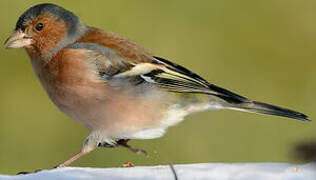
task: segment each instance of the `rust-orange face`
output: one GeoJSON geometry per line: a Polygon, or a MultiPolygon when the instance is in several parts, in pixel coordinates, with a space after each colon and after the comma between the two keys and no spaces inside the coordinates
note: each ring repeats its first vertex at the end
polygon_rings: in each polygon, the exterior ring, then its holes
{"type": "Polygon", "coordinates": [[[76,38],[81,31],[80,28],[85,27],[80,21],[77,16],[70,12],[56,5],[52,4],[41,4],[30,8],[24,13],[20,17],[18,21],[14,33],[4,42],[7,44],[7,48],[24,48],[29,51],[38,52],[41,54],[45,54],[49,53],[58,47],[66,45],[68,41],[69,42],[76,38]]]}
{"type": "Polygon", "coordinates": [[[11,43],[6,48],[24,48],[31,49],[33,48],[41,52],[45,53],[45,51],[49,51],[56,46],[59,42],[63,40],[67,34],[67,28],[64,22],[60,20],[56,19],[52,16],[48,14],[45,14],[28,23],[28,24],[25,28],[21,29],[16,29],[14,33],[6,40],[6,43],[11,43]]]}

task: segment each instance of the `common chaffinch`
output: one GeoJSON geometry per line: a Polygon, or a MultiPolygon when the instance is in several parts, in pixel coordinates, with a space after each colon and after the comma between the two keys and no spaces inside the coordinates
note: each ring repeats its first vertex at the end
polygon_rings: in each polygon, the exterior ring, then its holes
{"type": "Polygon", "coordinates": [[[99,146],[108,147],[123,146],[134,152],[143,152],[130,146],[126,143],[131,139],[149,139],[161,137],[168,128],[182,121],[185,116],[197,112],[214,109],[229,109],[264,114],[276,115],[305,121],[309,121],[307,115],[287,109],[251,100],[208,82],[198,75],[183,67],[163,58],[155,56],[140,46],[114,33],[93,27],[87,26],[73,13],[59,6],[52,4],[40,4],[30,8],[19,17],[13,34],[4,43],[9,43],[8,48],[24,48],[30,57],[33,69],[50,98],[61,111],[90,130],[91,132],[84,142],[81,151],[56,167],[65,167],[81,156],[90,152],[99,146]]]}

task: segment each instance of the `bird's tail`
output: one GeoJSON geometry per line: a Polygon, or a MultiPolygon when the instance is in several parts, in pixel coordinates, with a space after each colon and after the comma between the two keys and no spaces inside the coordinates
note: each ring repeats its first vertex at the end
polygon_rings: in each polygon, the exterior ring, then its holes
{"type": "Polygon", "coordinates": [[[248,101],[250,100],[239,103],[229,103],[229,105],[228,109],[232,109],[235,110],[248,112],[262,114],[266,114],[279,116],[296,119],[304,121],[310,121],[306,115],[292,110],[276,106],[260,102],[254,101],[248,101]]]}
{"type": "Polygon", "coordinates": [[[225,108],[230,109],[241,111],[256,113],[261,114],[266,114],[279,116],[296,119],[304,121],[310,121],[306,115],[289,109],[276,106],[260,102],[254,101],[252,101],[245,97],[239,95],[230,91],[217,86],[213,84],[210,84],[209,87],[213,92],[217,92],[213,94],[213,95],[218,97],[225,101],[223,105],[225,108]]]}

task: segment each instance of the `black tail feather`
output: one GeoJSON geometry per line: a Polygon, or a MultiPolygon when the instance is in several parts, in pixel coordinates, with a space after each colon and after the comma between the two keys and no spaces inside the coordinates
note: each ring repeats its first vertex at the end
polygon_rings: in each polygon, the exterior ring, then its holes
{"type": "Polygon", "coordinates": [[[236,109],[237,110],[251,112],[256,113],[273,115],[285,117],[299,120],[306,121],[310,121],[306,115],[292,110],[264,103],[255,101],[248,101],[250,102],[246,102],[239,104],[232,105],[232,109],[236,109]]]}

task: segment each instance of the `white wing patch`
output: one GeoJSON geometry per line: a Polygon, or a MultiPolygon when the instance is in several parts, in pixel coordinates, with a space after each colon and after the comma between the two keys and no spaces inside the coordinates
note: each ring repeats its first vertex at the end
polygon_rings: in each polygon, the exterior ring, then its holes
{"type": "Polygon", "coordinates": [[[115,78],[126,77],[131,76],[135,76],[139,75],[146,74],[154,70],[159,68],[160,67],[154,64],[148,63],[141,63],[134,66],[134,67],[127,71],[121,73],[114,76],[112,77],[115,78]]]}
{"type": "Polygon", "coordinates": [[[155,82],[152,78],[147,76],[141,75],[142,78],[146,81],[151,83],[155,83],[155,82]]]}

